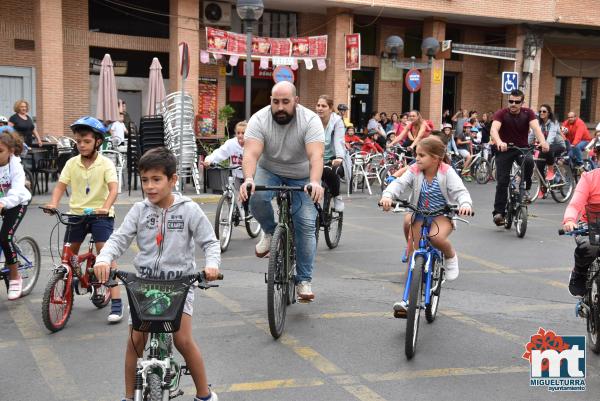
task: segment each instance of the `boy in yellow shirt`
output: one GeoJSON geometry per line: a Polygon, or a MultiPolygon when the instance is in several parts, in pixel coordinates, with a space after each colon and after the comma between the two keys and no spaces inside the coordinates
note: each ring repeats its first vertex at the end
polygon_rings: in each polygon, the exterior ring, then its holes
{"type": "MultiPolygon", "coordinates": [[[[111,160],[98,153],[103,141],[106,129],[100,121],[92,117],[87,116],[79,119],[71,125],[80,155],[68,160],[61,173],[60,178],[53,192],[51,202],[45,207],[50,208],[57,208],[61,198],[70,184],[72,192],[69,203],[70,209],[69,214],[83,215],[93,211],[82,223],[70,227],[64,240],[71,243],[71,248],[76,255],[87,234],[91,233],[95,241],[96,249],[98,254],[114,230],[114,210],[113,205],[117,197],[118,187],[116,168],[111,160]]],[[[123,314],[123,307],[118,286],[111,288],[111,311],[108,317],[109,323],[115,323],[121,321],[123,314]]]]}

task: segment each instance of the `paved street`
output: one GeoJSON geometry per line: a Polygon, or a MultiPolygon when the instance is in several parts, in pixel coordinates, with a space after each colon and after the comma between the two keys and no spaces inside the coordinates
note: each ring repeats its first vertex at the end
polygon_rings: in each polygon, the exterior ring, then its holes
{"type": "MultiPolygon", "coordinates": [[[[268,332],[264,276],[268,260],[254,257],[254,243],[241,228],[236,230],[228,251],[223,255],[221,287],[195,296],[194,334],[204,353],[210,380],[222,400],[333,401],[382,401],[446,399],[457,400],[533,400],[598,398],[600,357],[587,352],[587,392],[554,394],[543,388],[529,388],[529,363],[520,357],[529,338],[542,326],[564,336],[585,334],[584,322],[574,316],[574,300],[567,294],[566,285],[572,258],[573,240],[555,235],[565,206],[546,199],[530,207],[531,219],[525,240],[517,238],[514,232],[491,226],[491,211],[494,183],[485,185],[469,184],[477,212],[469,226],[461,224],[451,238],[458,251],[461,270],[459,279],[443,287],[438,317],[432,325],[422,321],[416,355],[410,362],[404,356],[405,320],[394,319],[390,307],[402,294],[406,269],[399,261],[405,244],[401,232],[402,215],[383,214],[376,206],[377,197],[358,194],[347,200],[341,245],[332,251],[320,240],[313,285],[317,300],[311,304],[294,304],[288,311],[284,336],[275,342],[268,332]]],[[[41,320],[41,299],[51,265],[48,242],[54,220],[32,206],[19,231],[19,235],[33,235],[43,249],[43,270],[34,292],[24,299],[9,303],[4,290],[0,290],[0,367],[1,400],[121,400],[123,384],[123,357],[126,339],[126,322],[110,327],[106,322],[107,310],[97,310],[85,296],[77,296],[71,320],[63,331],[49,335],[41,320]]],[[[120,261],[121,268],[130,269],[135,250],[133,246],[120,261]]],[[[193,383],[189,376],[182,379],[187,401],[193,395],[193,383]]],[[[215,203],[202,204],[210,220],[214,220],[215,203]]],[[[130,206],[117,206],[119,223],[130,206]]]]}

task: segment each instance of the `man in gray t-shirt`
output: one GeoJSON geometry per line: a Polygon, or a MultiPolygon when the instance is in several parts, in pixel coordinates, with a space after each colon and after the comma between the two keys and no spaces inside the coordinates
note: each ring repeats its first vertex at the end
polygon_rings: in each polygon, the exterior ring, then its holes
{"type": "Polygon", "coordinates": [[[246,185],[251,185],[253,195],[250,202],[252,214],[261,225],[263,233],[255,249],[257,257],[265,257],[269,254],[271,238],[276,226],[271,200],[276,194],[272,191],[259,191],[254,193],[254,179],[257,185],[276,186],[301,186],[305,188],[305,192],[294,192],[292,196],[292,205],[297,264],[296,281],[298,297],[305,300],[315,299],[311,287],[313,265],[316,252],[315,226],[317,213],[313,203],[321,201],[323,194],[321,179],[323,167],[324,139],[324,130],[320,118],[312,111],[298,104],[295,86],[288,82],[280,82],[273,87],[271,95],[271,104],[255,113],[250,119],[246,128],[243,160],[242,165],[245,181],[240,190],[240,198],[245,201],[248,197],[246,185]],[[309,182],[313,188],[309,197],[306,191],[306,186],[309,182]]]}

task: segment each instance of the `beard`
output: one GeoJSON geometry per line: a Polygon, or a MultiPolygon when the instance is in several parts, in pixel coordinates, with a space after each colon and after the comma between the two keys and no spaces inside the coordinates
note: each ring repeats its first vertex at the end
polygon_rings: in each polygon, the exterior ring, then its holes
{"type": "Polygon", "coordinates": [[[272,116],[275,122],[280,125],[286,125],[290,123],[295,116],[295,108],[294,108],[292,113],[288,113],[285,111],[280,111],[275,113],[274,114],[272,110],[272,116]]]}

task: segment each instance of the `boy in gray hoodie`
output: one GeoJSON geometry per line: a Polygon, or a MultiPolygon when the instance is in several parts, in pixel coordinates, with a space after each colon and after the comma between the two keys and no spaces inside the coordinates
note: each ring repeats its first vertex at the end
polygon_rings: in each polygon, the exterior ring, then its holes
{"type": "MultiPolygon", "coordinates": [[[[172,280],[195,272],[195,245],[201,247],[205,255],[205,272],[207,280],[214,280],[218,277],[220,261],[220,246],[210,222],[197,203],[188,198],[172,192],[177,180],[176,169],[176,158],[167,148],[155,148],[148,152],[140,159],[138,169],[141,175],[142,186],[147,197],[144,201],[138,202],[131,208],[118,230],[111,235],[96,260],[94,271],[100,282],[105,282],[109,275],[111,262],[121,256],[128,249],[135,236],[139,250],[133,262],[139,276],[161,280],[172,280]]],[[[180,329],[174,335],[174,344],[184,358],[193,378],[196,388],[195,401],[218,401],[216,393],[211,392],[208,386],[205,369],[201,353],[192,336],[192,318],[194,293],[192,288],[187,297],[183,312],[180,329]]],[[[133,330],[130,325],[130,330],[125,361],[125,400],[133,400],[135,376],[138,355],[142,355],[146,340],[144,333],[133,330]]]]}

